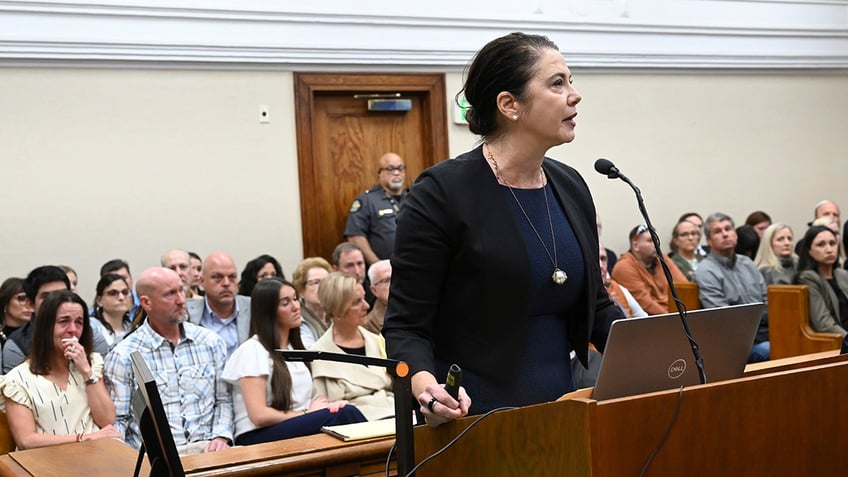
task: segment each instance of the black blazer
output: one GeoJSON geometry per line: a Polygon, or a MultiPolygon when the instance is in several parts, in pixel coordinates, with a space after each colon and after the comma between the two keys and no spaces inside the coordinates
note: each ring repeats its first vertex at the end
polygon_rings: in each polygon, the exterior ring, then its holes
{"type": "MultiPolygon", "coordinates": [[[[483,156],[481,146],[454,159],[442,162],[424,171],[414,183],[398,215],[395,249],[391,259],[393,270],[389,302],[383,330],[389,358],[407,361],[413,374],[424,369],[434,374],[434,356],[445,362],[455,362],[483,376],[510,379],[517,371],[512,357],[518,352],[515,348],[526,331],[530,296],[530,268],[524,243],[501,188],[483,156]]],[[[568,317],[567,333],[572,347],[585,367],[590,340],[600,350],[604,349],[611,322],[624,316],[610,300],[600,278],[595,210],[588,188],[580,175],[574,169],[546,157],[543,169],[576,234],[586,267],[583,296],[568,317]]]]}

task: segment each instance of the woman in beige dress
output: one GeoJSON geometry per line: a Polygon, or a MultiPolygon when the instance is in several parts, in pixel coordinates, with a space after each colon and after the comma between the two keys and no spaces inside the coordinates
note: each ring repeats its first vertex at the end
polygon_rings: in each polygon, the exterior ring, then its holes
{"type": "MultiPolygon", "coordinates": [[[[318,293],[320,301],[331,322],[330,329],[309,349],[328,352],[354,354],[386,359],[385,342],[382,336],[369,332],[363,327],[368,308],[363,288],[356,276],[341,272],[332,272],[322,281],[318,293]]],[[[313,395],[325,395],[330,401],[345,400],[355,406],[370,420],[394,416],[394,396],[392,390],[392,379],[384,367],[322,361],[314,361],[312,365],[313,385],[313,395]]]]}

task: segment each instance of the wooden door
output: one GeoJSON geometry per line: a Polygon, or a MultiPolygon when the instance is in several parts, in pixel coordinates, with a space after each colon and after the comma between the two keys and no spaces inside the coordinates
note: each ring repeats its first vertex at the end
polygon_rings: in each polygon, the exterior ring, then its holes
{"type": "Polygon", "coordinates": [[[295,74],[297,138],[304,256],[322,256],[329,260],[336,245],[343,240],[344,226],[351,203],[356,196],[377,183],[379,157],[386,152],[395,152],[405,159],[407,186],[411,183],[422,170],[448,157],[447,126],[447,108],[443,74],[369,74],[349,75],[327,74],[295,74]],[[368,110],[368,95],[395,94],[412,101],[412,110],[404,112],[372,112],[368,110]]]}

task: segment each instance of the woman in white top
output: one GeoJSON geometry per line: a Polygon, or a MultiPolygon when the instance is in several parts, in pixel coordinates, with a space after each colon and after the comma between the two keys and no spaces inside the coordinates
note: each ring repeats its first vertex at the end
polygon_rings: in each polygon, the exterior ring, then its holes
{"type": "Polygon", "coordinates": [[[101,325],[99,329],[110,349],[130,330],[132,323],[129,312],[133,304],[133,299],[131,291],[124,277],[114,274],[106,274],[100,278],[96,286],[96,291],[94,311],[94,316],[101,325]]]}
{"type": "Polygon", "coordinates": [[[35,316],[33,340],[29,358],[6,374],[3,391],[9,425],[18,448],[25,449],[72,442],[121,437],[113,425],[116,415],[115,407],[102,380],[103,358],[92,350],[92,331],[85,302],[72,291],[63,290],[50,293],[45,299],[35,316]]]}
{"type": "Polygon", "coordinates": [[[347,406],[345,401],[330,402],[325,396],[312,396],[312,376],[307,366],[300,362],[287,362],[280,356],[274,353],[273,349],[304,349],[300,334],[301,317],[299,300],[292,284],[278,278],[268,278],[256,284],[251,296],[251,325],[252,337],[239,346],[227,361],[222,378],[233,386],[235,441],[236,445],[247,445],[319,433],[322,426],[346,424],[365,421],[364,416],[353,406],[347,406]]]}

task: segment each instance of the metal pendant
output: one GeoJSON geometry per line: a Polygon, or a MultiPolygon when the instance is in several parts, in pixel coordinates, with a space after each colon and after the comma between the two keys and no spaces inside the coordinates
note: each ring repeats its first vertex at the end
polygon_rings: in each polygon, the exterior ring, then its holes
{"type": "Polygon", "coordinates": [[[552,275],[552,281],[558,285],[562,285],[566,282],[567,278],[568,278],[566,273],[560,269],[556,267],[552,275]]]}

